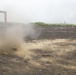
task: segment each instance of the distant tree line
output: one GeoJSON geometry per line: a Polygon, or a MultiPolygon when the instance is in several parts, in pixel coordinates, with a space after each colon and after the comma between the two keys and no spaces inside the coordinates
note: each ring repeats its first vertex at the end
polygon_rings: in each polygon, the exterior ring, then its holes
{"type": "Polygon", "coordinates": [[[76,24],[70,24],[58,23],[53,23],[53,24],[41,22],[37,22],[33,23],[33,24],[41,26],[47,26],[45,25],[54,26],[76,26],[76,24]]]}

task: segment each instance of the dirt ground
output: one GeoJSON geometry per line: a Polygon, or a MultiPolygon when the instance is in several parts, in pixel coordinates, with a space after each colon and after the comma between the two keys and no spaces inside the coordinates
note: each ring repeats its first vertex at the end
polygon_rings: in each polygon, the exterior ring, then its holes
{"type": "Polygon", "coordinates": [[[24,44],[23,45],[25,50],[21,51],[21,55],[23,51],[24,54],[23,57],[21,57],[14,55],[9,55],[1,54],[0,57],[0,75],[76,75],[76,27],[60,27],[56,26],[58,27],[52,26],[53,27],[47,26],[41,27],[37,26],[39,27],[35,28],[41,32],[40,36],[36,39],[30,39],[26,40],[24,44]]]}

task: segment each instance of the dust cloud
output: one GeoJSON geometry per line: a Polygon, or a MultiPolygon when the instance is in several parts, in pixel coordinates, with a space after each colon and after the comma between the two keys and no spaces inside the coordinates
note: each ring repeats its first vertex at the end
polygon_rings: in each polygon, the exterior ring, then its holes
{"type": "Polygon", "coordinates": [[[24,25],[19,24],[17,25],[13,24],[9,25],[8,24],[6,25],[1,25],[0,28],[0,53],[3,54],[15,54],[20,53],[19,54],[22,52],[23,52],[24,48],[23,49],[23,44],[26,43],[27,36],[28,37],[32,38],[30,39],[36,38],[38,37],[37,33],[38,34],[36,30],[35,29],[34,25],[30,24],[22,24],[24,25]],[[20,51],[21,52],[19,52],[19,51],[20,51]],[[16,53],[16,52],[17,52],[18,53],[16,53]]]}

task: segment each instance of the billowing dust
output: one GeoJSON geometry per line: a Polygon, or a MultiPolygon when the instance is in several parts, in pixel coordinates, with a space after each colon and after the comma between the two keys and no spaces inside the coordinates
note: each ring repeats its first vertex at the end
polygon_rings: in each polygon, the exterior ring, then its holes
{"type": "Polygon", "coordinates": [[[27,51],[25,50],[29,50],[26,48],[28,48],[26,42],[26,38],[28,37],[33,38],[37,38],[36,32],[34,26],[35,25],[29,24],[25,25],[12,25],[8,26],[10,25],[2,26],[2,27],[0,31],[0,53],[3,54],[13,54],[14,55],[15,54],[20,56],[24,56],[24,53],[27,51]],[[26,45],[24,45],[25,43],[26,45]]]}

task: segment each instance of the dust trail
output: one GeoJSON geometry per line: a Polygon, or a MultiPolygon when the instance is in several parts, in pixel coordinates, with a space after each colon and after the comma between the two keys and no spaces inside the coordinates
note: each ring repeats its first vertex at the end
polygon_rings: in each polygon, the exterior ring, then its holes
{"type": "Polygon", "coordinates": [[[15,24],[12,24],[12,25],[6,25],[6,26],[2,26],[2,27],[0,27],[1,30],[0,30],[0,53],[2,53],[2,54],[15,54],[15,53],[17,54],[16,52],[20,53],[21,52],[24,50],[23,45],[26,42],[24,41],[24,37],[26,39],[27,37],[31,37],[31,38],[37,38],[37,33],[36,33],[36,30],[35,30],[33,25],[27,24],[27,25],[21,25],[21,24],[15,25],[15,24]],[[19,51],[21,51],[19,52],[19,51]]]}

